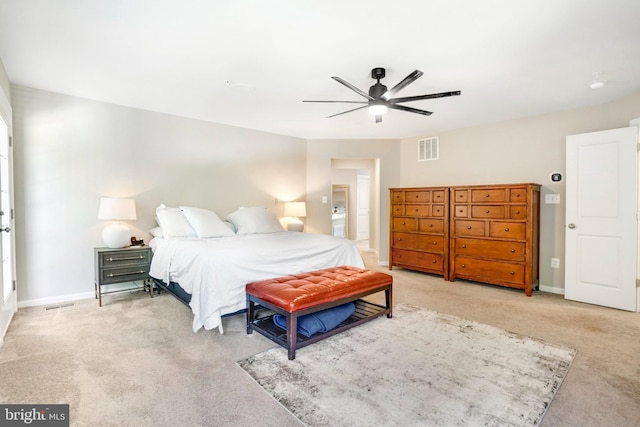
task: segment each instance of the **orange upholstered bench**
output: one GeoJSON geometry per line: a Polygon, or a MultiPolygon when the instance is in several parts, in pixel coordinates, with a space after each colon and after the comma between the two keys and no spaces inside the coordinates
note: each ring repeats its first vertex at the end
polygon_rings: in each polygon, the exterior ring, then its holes
{"type": "Polygon", "coordinates": [[[305,346],[385,314],[388,318],[392,318],[392,276],[385,273],[345,266],[342,266],[254,282],[246,285],[247,311],[247,335],[255,330],[288,350],[288,359],[293,360],[297,349],[305,346]],[[298,333],[298,319],[303,316],[334,308],[350,302],[355,303],[355,311],[345,320],[332,329],[325,332],[319,332],[309,336],[298,333]],[[385,292],[385,306],[374,304],[360,298],[381,291],[385,292]],[[260,318],[256,317],[256,304],[265,307],[276,313],[260,318]],[[278,313],[286,318],[286,333],[274,323],[274,317],[278,313]]]}

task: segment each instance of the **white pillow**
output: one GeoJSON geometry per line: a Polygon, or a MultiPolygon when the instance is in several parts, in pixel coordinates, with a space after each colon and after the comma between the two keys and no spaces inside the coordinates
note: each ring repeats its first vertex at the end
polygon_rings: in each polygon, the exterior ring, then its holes
{"type": "Polygon", "coordinates": [[[267,233],[280,232],[284,231],[283,227],[274,213],[269,211],[263,207],[242,207],[228,215],[227,219],[232,222],[236,229],[236,234],[244,234],[267,233]]]}
{"type": "Polygon", "coordinates": [[[197,235],[195,231],[179,208],[167,207],[162,204],[156,209],[156,217],[159,224],[162,229],[163,236],[168,238],[173,237],[196,237],[197,235]]]}
{"type": "Polygon", "coordinates": [[[160,227],[155,227],[150,230],[149,229],[149,234],[150,234],[154,237],[159,238],[163,238],[162,228],[160,227]]]}
{"type": "Polygon", "coordinates": [[[204,238],[228,236],[233,236],[234,232],[227,226],[224,223],[214,212],[205,209],[193,207],[180,206],[180,209],[195,231],[198,238],[204,238]]]}

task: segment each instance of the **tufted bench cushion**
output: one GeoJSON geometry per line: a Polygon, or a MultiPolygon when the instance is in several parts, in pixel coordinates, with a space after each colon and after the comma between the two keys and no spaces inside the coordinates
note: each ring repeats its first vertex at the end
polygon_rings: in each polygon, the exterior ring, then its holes
{"type": "Polygon", "coordinates": [[[289,349],[289,359],[294,359],[296,349],[384,314],[388,317],[392,317],[392,276],[385,273],[346,266],[341,266],[254,282],[246,285],[247,305],[247,334],[255,330],[289,349]],[[297,334],[297,317],[331,308],[352,301],[356,302],[356,314],[333,330],[307,338],[297,334]],[[273,322],[272,318],[255,319],[255,303],[266,307],[277,313],[284,315],[287,319],[287,330],[286,335],[272,326],[273,322]],[[386,305],[382,306],[366,302],[359,298],[381,291],[385,292],[386,305]]]}

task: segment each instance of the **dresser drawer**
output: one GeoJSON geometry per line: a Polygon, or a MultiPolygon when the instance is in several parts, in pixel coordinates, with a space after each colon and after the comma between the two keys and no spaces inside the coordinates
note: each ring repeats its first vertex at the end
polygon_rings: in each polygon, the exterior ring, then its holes
{"type": "Polygon", "coordinates": [[[459,220],[455,220],[454,225],[454,236],[485,236],[485,222],[483,221],[459,220]]]}
{"type": "Polygon", "coordinates": [[[122,267],[118,268],[105,268],[99,270],[99,280],[101,285],[105,285],[113,283],[116,283],[148,279],[149,267],[147,263],[146,265],[122,267]]]}
{"type": "Polygon", "coordinates": [[[392,252],[393,256],[393,265],[409,266],[441,272],[443,269],[444,263],[442,254],[419,252],[394,248],[392,252]]]}
{"type": "Polygon", "coordinates": [[[431,202],[431,191],[405,191],[405,203],[420,203],[431,202]]]}
{"type": "Polygon", "coordinates": [[[436,217],[444,217],[446,211],[444,205],[433,204],[435,205],[432,205],[432,209],[431,216],[436,217]]]}
{"type": "Polygon", "coordinates": [[[468,190],[454,190],[453,198],[453,202],[455,203],[460,202],[460,203],[464,203],[468,202],[468,190]]]}
{"type": "Polygon", "coordinates": [[[489,236],[499,238],[508,238],[521,240],[525,240],[525,223],[519,222],[507,222],[495,221],[490,223],[489,230],[489,236]]]}
{"type": "Polygon", "coordinates": [[[392,212],[394,216],[403,216],[405,212],[405,205],[401,204],[393,204],[392,207],[392,212]]]}
{"type": "Polygon", "coordinates": [[[465,218],[469,216],[469,212],[468,207],[467,205],[455,205],[453,209],[454,209],[454,217],[460,217],[465,218]]]}
{"type": "Polygon", "coordinates": [[[419,231],[426,233],[444,233],[444,219],[419,219],[419,231]]]}
{"type": "Polygon", "coordinates": [[[475,205],[471,207],[471,218],[506,218],[505,212],[506,206],[504,205],[475,205]]]}
{"type": "Polygon", "coordinates": [[[392,191],[392,195],[391,200],[392,198],[393,203],[403,203],[405,198],[404,195],[404,191],[392,191]]]}
{"type": "Polygon", "coordinates": [[[442,253],[444,249],[444,236],[421,234],[394,232],[393,235],[393,247],[419,250],[442,253]]]}
{"type": "Polygon", "coordinates": [[[108,268],[135,265],[146,265],[150,263],[151,259],[151,252],[146,249],[142,250],[129,250],[105,252],[99,253],[98,261],[100,268],[108,268]]]}
{"type": "Polygon", "coordinates": [[[433,190],[432,193],[432,202],[435,203],[443,203],[446,201],[445,196],[445,190],[433,190]]]}
{"type": "Polygon", "coordinates": [[[406,204],[405,207],[405,216],[422,216],[427,217],[431,216],[431,205],[425,204],[406,204]]]}
{"type": "Polygon", "coordinates": [[[471,189],[471,202],[478,203],[485,203],[502,202],[506,201],[506,192],[504,188],[498,189],[471,189]]]}
{"type": "Polygon", "coordinates": [[[393,218],[393,230],[408,231],[417,231],[417,220],[413,218],[393,218]]]}
{"type": "Polygon", "coordinates": [[[509,211],[509,216],[507,216],[511,219],[526,219],[527,215],[527,209],[526,205],[511,205],[508,207],[509,211]]]}
{"type": "Polygon", "coordinates": [[[527,192],[526,188],[522,187],[523,188],[512,188],[509,190],[510,194],[510,201],[516,203],[520,202],[525,203],[527,202],[527,192]]]}
{"type": "Polygon", "coordinates": [[[476,239],[465,239],[457,238],[455,241],[455,251],[456,255],[465,256],[487,258],[511,261],[525,261],[525,246],[523,242],[508,242],[492,241],[476,239]]]}
{"type": "Polygon", "coordinates": [[[524,264],[520,264],[496,261],[476,259],[463,257],[456,257],[455,266],[455,276],[464,277],[479,281],[486,281],[490,283],[508,283],[520,285],[524,285],[525,269],[524,264]]]}

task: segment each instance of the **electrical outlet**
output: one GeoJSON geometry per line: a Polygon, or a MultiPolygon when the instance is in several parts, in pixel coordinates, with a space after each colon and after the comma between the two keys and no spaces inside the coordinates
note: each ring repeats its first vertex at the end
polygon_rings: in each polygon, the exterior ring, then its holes
{"type": "Polygon", "coordinates": [[[328,198],[327,196],[323,196],[322,199],[322,203],[324,204],[328,203],[328,198]]]}
{"type": "Polygon", "coordinates": [[[546,195],[545,196],[545,203],[548,204],[559,204],[560,202],[560,194],[548,194],[546,195]]]}
{"type": "Polygon", "coordinates": [[[551,258],[551,268],[559,268],[560,266],[560,262],[559,258],[551,258]]]}

